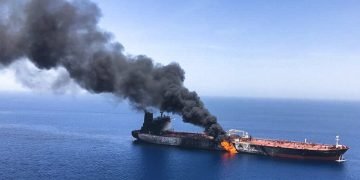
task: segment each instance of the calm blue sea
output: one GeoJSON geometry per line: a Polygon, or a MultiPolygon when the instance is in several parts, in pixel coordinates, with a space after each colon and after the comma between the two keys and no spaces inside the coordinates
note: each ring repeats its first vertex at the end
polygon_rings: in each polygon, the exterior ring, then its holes
{"type": "MultiPolygon", "coordinates": [[[[2,93],[0,97],[0,179],[360,179],[360,102],[292,100],[225,98],[203,98],[208,107],[217,117],[225,129],[235,128],[247,130],[254,136],[259,137],[288,139],[303,141],[305,137],[312,142],[335,143],[335,136],[340,135],[341,143],[348,145],[351,149],[344,155],[348,162],[343,163],[290,160],[242,154],[230,156],[226,153],[201,150],[194,150],[163,146],[134,143],[130,133],[142,125],[142,113],[132,110],[126,102],[117,102],[110,96],[26,94],[2,93]]],[[[177,130],[199,132],[202,129],[188,124],[182,123],[180,118],[175,116],[172,127],[177,130]]]]}

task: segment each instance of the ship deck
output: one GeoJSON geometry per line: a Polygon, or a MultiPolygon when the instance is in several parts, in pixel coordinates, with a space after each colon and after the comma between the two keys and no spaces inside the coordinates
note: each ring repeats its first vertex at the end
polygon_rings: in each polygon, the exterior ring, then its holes
{"type": "Polygon", "coordinates": [[[215,139],[211,136],[205,135],[207,134],[197,133],[181,132],[166,131],[162,136],[173,137],[187,138],[198,139],[207,139],[212,140],[215,139]]]}
{"type": "Polygon", "coordinates": [[[337,148],[336,145],[321,144],[313,143],[298,142],[294,141],[278,140],[264,139],[256,138],[252,138],[249,140],[243,140],[251,144],[256,145],[273,147],[277,147],[295,149],[302,149],[322,151],[336,150],[343,149],[347,149],[349,148],[341,144],[341,146],[337,148]]]}

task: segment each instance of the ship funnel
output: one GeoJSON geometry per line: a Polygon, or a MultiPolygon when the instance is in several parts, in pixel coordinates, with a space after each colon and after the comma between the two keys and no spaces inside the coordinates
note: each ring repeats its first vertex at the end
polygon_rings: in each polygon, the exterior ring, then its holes
{"type": "Polygon", "coordinates": [[[150,130],[151,125],[153,120],[153,113],[146,111],[145,110],[144,118],[143,127],[142,125],[141,132],[149,132],[150,130]]]}

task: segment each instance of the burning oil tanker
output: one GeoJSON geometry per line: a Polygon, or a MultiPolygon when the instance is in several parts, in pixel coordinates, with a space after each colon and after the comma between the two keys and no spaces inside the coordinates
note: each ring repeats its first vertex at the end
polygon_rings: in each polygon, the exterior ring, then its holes
{"type": "Polygon", "coordinates": [[[342,156],[349,148],[340,144],[330,145],[253,138],[246,133],[236,134],[241,131],[232,130],[225,132],[217,121],[216,117],[210,113],[196,92],[188,89],[184,84],[185,72],[178,63],[174,62],[166,65],[155,63],[151,58],[144,55],[133,55],[126,53],[123,45],[113,39],[112,34],[99,27],[98,23],[102,13],[97,5],[89,1],[55,0],[32,0],[26,1],[0,0],[0,68],[16,68],[16,79],[27,87],[32,88],[44,87],[56,91],[68,87],[81,88],[95,94],[111,94],[119,100],[126,99],[136,110],[144,110],[152,108],[182,116],[183,121],[204,128],[205,134],[195,133],[175,132],[166,130],[166,124],[170,123],[170,117],[163,116],[153,119],[152,113],[146,113],[143,128],[132,132],[133,136],[142,141],[159,144],[216,150],[227,150],[234,153],[242,152],[274,156],[298,158],[332,160],[342,160],[342,156]],[[46,81],[47,76],[54,77],[46,81]]]}
{"type": "Polygon", "coordinates": [[[336,161],[340,162],[344,161],[343,154],[350,148],[339,144],[339,137],[337,136],[335,145],[322,144],[305,142],[299,142],[284,140],[263,139],[251,137],[247,132],[234,129],[227,131],[226,135],[215,137],[202,133],[177,132],[168,130],[167,128],[171,120],[169,116],[162,115],[159,117],[153,118],[153,114],[145,111],[144,122],[141,129],[132,131],[132,136],[139,140],[144,142],[156,144],[176,146],[190,148],[195,148],[212,150],[227,151],[230,153],[247,153],[276,157],[300,159],[325,160],[336,161]]]}

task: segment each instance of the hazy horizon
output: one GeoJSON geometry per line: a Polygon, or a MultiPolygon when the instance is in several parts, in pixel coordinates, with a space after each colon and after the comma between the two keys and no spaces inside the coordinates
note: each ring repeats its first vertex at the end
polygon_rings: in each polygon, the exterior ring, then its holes
{"type": "MultiPolygon", "coordinates": [[[[186,72],[185,84],[190,90],[194,90],[201,96],[268,98],[312,99],[347,100],[360,100],[360,81],[355,77],[360,77],[360,47],[359,43],[360,37],[360,1],[303,1],[299,2],[287,1],[270,2],[250,1],[186,1],[169,3],[163,0],[138,2],[134,1],[96,1],[102,12],[103,16],[100,21],[101,28],[114,34],[114,38],[124,46],[126,52],[134,55],[143,54],[153,58],[154,62],[165,64],[172,62],[178,62],[186,72]]],[[[27,87],[22,85],[16,80],[14,68],[0,70],[0,92],[32,92],[27,87]]],[[[36,91],[44,92],[48,87],[40,87],[36,91]]],[[[64,91],[78,91],[73,89],[69,90],[64,91]]]]}

